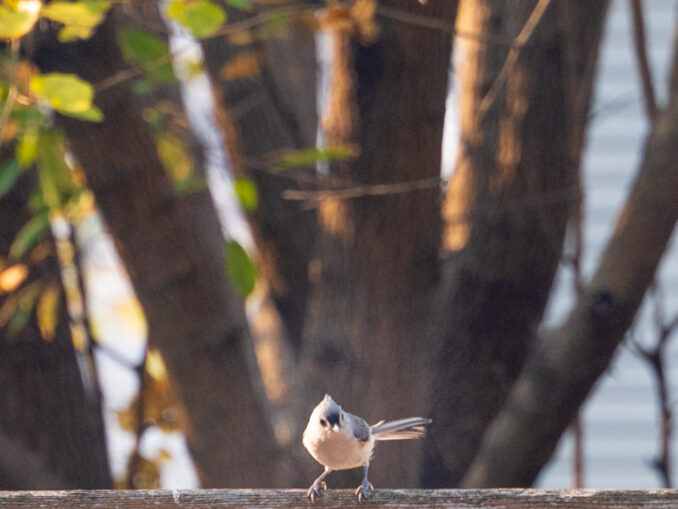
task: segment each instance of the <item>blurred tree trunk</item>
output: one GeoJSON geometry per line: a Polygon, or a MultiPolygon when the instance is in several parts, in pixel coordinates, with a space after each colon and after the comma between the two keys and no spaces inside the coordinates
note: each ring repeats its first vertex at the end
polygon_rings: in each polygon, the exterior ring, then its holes
{"type": "MultiPolygon", "coordinates": [[[[204,487],[257,487],[274,485],[277,449],[265,409],[265,402],[256,370],[242,302],[226,279],[222,263],[222,235],[209,193],[205,190],[182,194],[175,193],[157,154],[157,147],[128,81],[97,91],[97,104],[105,116],[104,121],[96,124],[60,117],[59,121],[66,130],[73,152],[82,166],[132,281],[148,322],[150,336],[158,346],[166,362],[171,381],[186,411],[186,430],[188,443],[204,487]]],[[[91,39],[73,44],[43,43],[33,58],[43,71],[74,72],[95,85],[125,69],[115,38],[115,9],[91,39]]]]}
{"type": "MultiPolygon", "coordinates": [[[[437,260],[440,240],[439,185],[442,133],[452,45],[450,34],[379,14],[376,2],[366,1],[328,9],[324,23],[332,40],[331,84],[322,123],[327,146],[352,146],[359,152],[353,160],[331,164],[325,189],[408,183],[413,186],[409,192],[346,199],[330,198],[320,202],[318,212],[319,237],[311,273],[314,290],[309,305],[301,363],[302,394],[300,412],[306,414],[328,391],[345,409],[371,421],[415,415],[426,411],[428,385],[426,332],[433,292],[438,281],[437,260]]],[[[370,478],[378,487],[417,485],[419,462],[417,443],[400,443],[397,448],[381,444],[374,460],[370,478]]],[[[427,16],[453,24],[457,2],[418,2],[399,0],[379,3],[379,8],[392,9],[409,16],[427,16]]],[[[315,464],[309,474],[318,470],[315,464]]]]}
{"type": "Polygon", "coordinates": [[[560,437],[600,377],[609,365],[616,349],[624,338],[649,287],[678,220],[678,173],[674,167],[678,156],[678,44],[674,41],[673,68],[669,107],[658,115],[646,144],[639,172],[626,202],[621,209],[614,232],[601,258],[597,271],[582,293],[581,298],[563,326],[543,334],[532,353],[505,406],[486,432],[479,453],[463,481],[464,487],[525,486],[533,483],[542,467],[554,452],[560,437]]]}
{"type": "Polygon", "coordinates": [[[433,427],[426,444],[426,464],[423,480],[425,486],[457,486],[476,453],[484,430],[502,406],[523,365],[543,313],[560,258],[566,225],[578,196],[578,170],[594,66],[606,5],[603,1],[575,7],[572,2],[547,3],[530,0],[515,2],[491,1],[461,1],[459,27],[461,32],[479,34],[479,39],[463,40],[460,99],[462,144],[455,174],[449,185],[443,211],[445,225],[443,240],[449,254],[444,264],[437,333],[442,337],[441,351],[436,360],[435,394],[432,406],[433,427]],[[488,42],[495,35],[510,40],[526,29],[534,29],[524,46],[510,50],[518,57],[513,66],[504,70],[508,49],[488,42]],[[530,16],[546,5],[541,19],[530,16]]]}
{"type": "Polygon", "coordinates": [[[309,284],[308,277],[308,264],[316,228],[314,212],[302,208],[299,202],[285,200],[282,195],[285,190],[297,189],[315,178],[314,168],[302,168],[275,173],[270,164],[287,151],[315,147],[317,126],[316,103],[316,68],[314,16],[311,11],[293,10],[294,2],[283,2],[291,11],[279,15],[288,22],[283,24],[271,13],[279,10],[246,13],[238,9],[227,8],[229,23],[234,25],[257,16],[264,20],[249,27],[229,31],[227,35],[202,41],[207,71],[210,75],[217,102],[216,115],[223,132],[231,170],[235,177],[249,177],[256,185],[259,197],[258,206],[247,214],[256,243],[259,265],[281,317],[294,353],[298,353],[306,309],[309,284]]]}
{"type": "MultiPolygon", "coordinates": [[[[58,324],[51,339],[42,339],[34,308],[26,324],[16,333],[9,333],[9,326],[0,327],[0,490],[31,489],[103,489],[112,487],[97,383],[92,372],[82,374],[76,355],[88,356],[82,352],[76,354],[71,339],[68,315],[53,243],[50,238],[34,249],[36,256],[27,255],[23,262],[30,266],[29,276],[14,294],[0,294],[0,308],[5,312],[13,307],[10,302],[20,291],[35,283],[53,284],[59,287],[58,324]]],[[[19,229],[31,218],[27,203],[37,179],[34,171],[24,171],[7,195],[0,198],[0,253],[6,254],[19,229]]]]}

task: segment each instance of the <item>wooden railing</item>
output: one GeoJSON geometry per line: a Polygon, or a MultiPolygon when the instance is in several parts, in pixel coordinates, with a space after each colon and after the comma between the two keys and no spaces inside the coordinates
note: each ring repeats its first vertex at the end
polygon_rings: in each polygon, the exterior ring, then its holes
{"type": "Polygon", "coordinates": [[[383,489],[370,492],[370,498],[360,503],[350,490],[329,490],[321,493],[321,498],[312,503],[305,497],[305,490],[249,490],[233,489],[201,490],[136,490],[18,491],[0,491],[0,508],[43,509],[57,508],[68,509],[95,508],[107,509],[170,508],[234,508],[343,507],[348,506],[401,508],[405,507],[489,508],[521,509],[550,508],[612,509],[633,508],[673,509],[678,507],[678,490],[565,490],[561,491],[526,489],[464,490],[399,490],[383,489]]]}

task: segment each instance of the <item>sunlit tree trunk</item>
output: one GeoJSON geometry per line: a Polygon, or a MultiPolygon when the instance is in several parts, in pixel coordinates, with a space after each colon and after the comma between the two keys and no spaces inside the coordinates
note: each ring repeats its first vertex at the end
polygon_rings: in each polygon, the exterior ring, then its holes
{"type": "MultiPolygon", "coordinates": [[[[328,9],[324,25],[332,40],[331,84],[322,123],[326,144],[347,146],[357,153],[352,160],[332,164],[323,188],[363,187],[367,194],[353,199],[332,198],[321,201],[318,207],[319,238],[311,266],[313,292],[309,307],[301,363],[301,412],[308,412],[328,391],[344,408],[372,422],[423,413],[427,410],[428,370],[426,364],[429,347],[426,332],[433,292],[438,280],[437,261],[440,238],[439,185],[442,132],[452,43],[450,34],[388,17],[391,10],[415,16],[429,16],[453,24],[457,2],[429,2],[425,4],[403,0],[378,3],[389,12],[373,11],[377,2],[364,2],[328,9]],[[369,196],[369,185],[406,183],[412,187],[406,192],[369,196]]],[[[419,466],[418,443],[379,446],[369,478],[378,486],[416,486],[419,466]]]]}
{"type": "Polygon", "coordinates": [[[424,485],[428,486],[457,486],[476,453],[485,428],[503,404],[522,367],[539,325],[559,262],[566,225],[573,206],[579,201],[578,170],[593,72],[595,60],[606,4],[598,1],[579,8],[581,17],[572,15],[572,5],[529,1],[513,2],[485,1],[461,1],[458,30],[478,37],[463,39],[460,98],[461,148],[456,170],[448,188],[444,206],[444,246],[447,251],[438,311],[437,333],[443,338],[440,352],[436,359],[435,394],[432,405],[433,428],[427,439],[424,485]],[[510,50],[517,58],[512,65],[508,44],[521,33],[526,37],[524,45],[510,50]]]}

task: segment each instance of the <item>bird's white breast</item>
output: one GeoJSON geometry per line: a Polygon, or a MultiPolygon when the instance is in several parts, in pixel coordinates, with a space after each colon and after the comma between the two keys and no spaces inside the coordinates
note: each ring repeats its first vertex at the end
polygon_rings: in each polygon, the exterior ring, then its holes
{"type": "Polygon", "coordinates": [[[370,436],[369,440],[364,442],[359,442],[354,436],[346,434],[345,430],[333,431],[328,430],[325,432],[317,434],[304,433],[303,444],[315,460],[327,467],[333,470],[340,470],[354,468],[361,466],[369,462],[374,446],[374,437],[370,436]]]}

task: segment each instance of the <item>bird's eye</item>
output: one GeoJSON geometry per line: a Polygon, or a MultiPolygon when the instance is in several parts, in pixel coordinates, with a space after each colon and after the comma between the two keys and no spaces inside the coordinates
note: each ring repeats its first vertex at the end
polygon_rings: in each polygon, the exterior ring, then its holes
{"type": "Polygon", "coordinates": [[[324,427],[328,426],[327,425],[327,421],[326,420],[321,418],[320,420],[320,424],[324,427]]]}

